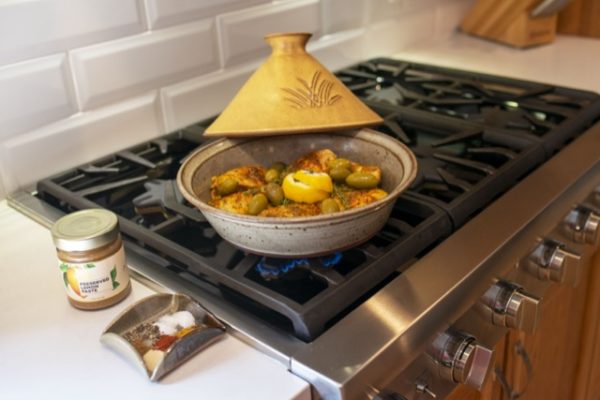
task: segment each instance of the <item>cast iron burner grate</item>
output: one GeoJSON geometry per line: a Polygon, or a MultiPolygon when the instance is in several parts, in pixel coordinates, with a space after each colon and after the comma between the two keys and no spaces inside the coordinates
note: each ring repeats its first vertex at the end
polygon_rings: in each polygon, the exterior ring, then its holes
{"type": "MultiPolygon", "coordinates": [[[[223,296],[258,312],[270,321],[282,321],[280,328],[289,328],[298,338],[309,341],[318,336],[331,321],[348,311],[348,307],[383,281],[404,268],[422,251],[451,233],[451,224],[446,214],[439,208],[413,196],[407,195],[398,199],[386,226],[367,243],[327,258],[299,260],[300,267],[294,268],[275,279],[260,274],[261,257],[243,252],[221,238],[198,211],[185,202],[174,182],[181,160],[199,144],[201,125],[195,125],[192,130],[185,129],[161,139],[160,145],[155,141],[138,146],[42,181],[38,183],[39,197],[67,212],[85,208],[100,207],[111,209],[118,214],[128,250],[143,253],[151,252],[154,258],[159,257],[162,265],[189,280],[202,280],[221,290],[223,296]]],[[[270,258],[270,264],[278,262],[270,258]]]]}
{"type": "Polygon", "coordinates": [[[387,133],[408,145],[416,156],[418,163],[417,177],[408,192],[419,198],[431,202],[447,211],[456,227],[463,225],[466,221],[498,195],[508,189],[529,171],[544,161],[544,152],[540,146],[523,137],[508,135],[499,130],[444,117],[433,118],[428,114],[420,111],[409,109],[398,110],[387,106],[376,106],[372,108],[384,118],[384,123],[374,129],[387,133]]]}
{"type": "MultiPolygon", "coordinates": [[[[338,74],[346,84],[386,120],[378,129],[409,145],[418,158],[418,176],[411,188],[396,201],[391,216],[382,230],[363,245],[341,252],[339,262],[325,266],[322,259],[307,259],[275,277],[264,275],[265,260],[237,249],[218,235],[199,211],[187,204],[177,189],[174,181],[182,159],[203,142],[202,134],[208,121],[122,151],[38,182],[38,197],[65,212],[94,207],[108,208],[119,215],[121,229],[128,252],[134,252],[197,286],[200,298],[207,291],[218,294],[278,329],[287,330],[302,340],[311,341],[460,226],[539,164],[552,152],[576,136],[600,114],[600,101],[593,94],[539,84],[377,58],[346,69],[338,74]]],[[[265,261],[271,266],[282,263],[273,259],[265,261]]]]}
{"type": "Polygon", "coordinates": [[[574,132],[582,132],[600,110],[600,103],[595,93],[587,92],[538,83],[432,66],[391,59],[379,58],[357,64],[340,71],[337,75],[352,91],[369,104],[384,104],[412,108],[502,129],[510,133],[524,136],[542,143],[547,153],[551,154],[571,139],[574,132]]]}

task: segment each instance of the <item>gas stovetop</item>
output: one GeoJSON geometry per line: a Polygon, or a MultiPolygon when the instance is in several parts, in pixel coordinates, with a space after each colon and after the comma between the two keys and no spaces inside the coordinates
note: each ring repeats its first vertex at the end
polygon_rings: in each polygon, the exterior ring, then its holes
{"type": "Polygon", "coordinates": [[[93,207],[107,208],[118,214],[129,251],[158,258],[163,268],[191,282],[203,281],[217,289],[224,300],[235,304],[276,329],[291,333],[301,340],[310,342],[384,285],[393,279],[423,254],[452,233],[520,179],[547,159],[552,153],[582,132],[597,114],[598,102],[594,94],[533,83],[450,70],[386,59],[376,59],[341,70],[337,76],[384,119],[384,124],[375,128],[407,144],[418,158],[418,175],[413,185],[397,201],[388,223],[375,237],[359,247],[325,258],[288,261],[262,258],[239,250],[220,238],[199,212],[184,201],[174,182],[181,160],[204,141],[201,134],[211,121],[204,121],[161,138],[124,150],[41,181],[37,185],[37,197],[66,212],[93,207]]]}
{"type": "MultiPolygon", "coordinates": [[[[47,225],[66,212],[93,207],[107,208],[118,214],[131,268],[142,278],[193,297],[230,326],[233,333],[283,363],[286,368],[310,382],[321,397],[336,399],[362,399],[375,388],[389,387],[392,380],[412,385],[414,368],[421,375],[423,352],[449,325],[460,324],[495,279],[504,276],[530,250],[533,243],[555,227],[557,219],[598,184],[600,129],[600,97],[593,93],[548,85],[387,59],[374,59],[348,67],[336,75],[385,121],[376,128],[407,144],[418,159],[418,175],[412,186],[397,199],[389,221],[377,235],[361,246],[322,258],[290,260],[265,258],[243,252],[219,237],[200,212],[185,202],[174,183],[182,159],[205,141],[202,134],[210,119],[42,180],[33,192],[20,192],[9,198],[9,204],[47,225]]],[[[488,321],[479,326],[478,317],[468,317],[467,330],[483,339],[491,332],[488,321]]],[[[433,377],[432,386],[441,393],[449,389],[433,377]]]]}

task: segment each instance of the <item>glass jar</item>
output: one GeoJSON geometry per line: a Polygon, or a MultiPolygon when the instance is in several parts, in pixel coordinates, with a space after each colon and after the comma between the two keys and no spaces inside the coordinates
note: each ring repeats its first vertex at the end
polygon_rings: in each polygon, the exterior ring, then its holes
{"type": "Polygon", "coordinates": [[[57,249],[58,263],[63,279],[69,302],[75,307],[88,310],[104,308],[114,304],[125,298],[131,292],[131,287],[122,240],[119,232],[118,219],[116,215],[110,211],[102,209],[88,209],[69,214],[56,221],[51,230],[54,243],[57,249]]]}

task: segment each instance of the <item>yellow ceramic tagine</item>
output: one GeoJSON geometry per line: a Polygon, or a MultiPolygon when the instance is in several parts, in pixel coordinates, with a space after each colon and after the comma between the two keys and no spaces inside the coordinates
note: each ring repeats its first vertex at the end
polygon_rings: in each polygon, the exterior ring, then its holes
{"type": "Polygon", "coordinates": [[[265,63],[257,69],[217,119],[205,131],[205,136],[252,136],[286,134],[339,130],[372,125],[381,123],[382,119],[365,105],[330,72],[313,57],[306,52],[305,46],[312,34],[306,33],[283,33],[267,35],[265,39],[272,48],[272,53],[265,63]]]}

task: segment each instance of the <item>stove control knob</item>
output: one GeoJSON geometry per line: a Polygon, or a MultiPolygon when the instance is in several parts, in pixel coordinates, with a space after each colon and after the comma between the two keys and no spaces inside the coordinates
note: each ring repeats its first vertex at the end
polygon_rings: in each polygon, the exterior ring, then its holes
{"type": "Polygon", "coordinates": [[[582,205],[578,205],[571,210],[563,220],[563,230],[566,236],[574,242],[584,244],[596,246],[600,239],[600,216],[588,207],[582,205]]]}
{"type": "Polygon", "coordinates": [[[529,255],[524,264],[527,270],[539,279],[545,281],[550,280],[559,283],[564,283],[576,286],[579,280],[579,268],[582,256],[575,251],[567,248],[564,244],[548,239],[544,239],[539,243],[529,255]]]}
{"type": "Polygon", "coordinates": [[[511,328],[523,331],[527,333],[533,333],[536,329],[539,317],[539,307],[540,299],[525,292],[522,287],[510,282],[499,281],[490,287],[481,300],[491,311],[491,317],[493,325],[511,328]]]}
{"type": "Polygon", "coordinates": [[[460,332],[447,331],[438,335],[432,344],[429,353],[432,357],[435,363],[439,376],[451,382],[466,384],[478,390],[482,388],[492,364],[493,356],[493,351],[479,344],[474,337],[460,332]]]}

